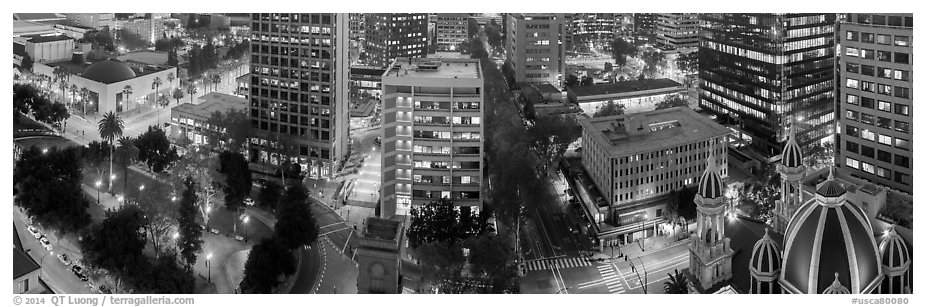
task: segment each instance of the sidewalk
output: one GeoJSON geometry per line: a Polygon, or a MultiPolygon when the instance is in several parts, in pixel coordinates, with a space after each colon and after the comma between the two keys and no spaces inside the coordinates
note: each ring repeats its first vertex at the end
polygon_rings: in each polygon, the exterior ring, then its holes
{"type": "MultiPolygon", "coordinates": [[[[647,238],[641,241],[636,241],[618,246],[614,246],[613,255],[616,258],[623,255],[629,258],[633,258],[644,257],[651,254],[659,252],[667,248],[683,244],[689,244],[691,238],[681,235],[670,235],[666,236],[658,236],[647,238]],[[681,236],[683,239],[676,239],[681,236]]],[[[602,251],[594,253],[590,258],[610,259],[612,255],[611,247],[605,247],[602,251]]],[[[678,232],[684,231],[679,228],[678,232]]],[[[688,229],[692,229],[690,225],[688,229]]]]}

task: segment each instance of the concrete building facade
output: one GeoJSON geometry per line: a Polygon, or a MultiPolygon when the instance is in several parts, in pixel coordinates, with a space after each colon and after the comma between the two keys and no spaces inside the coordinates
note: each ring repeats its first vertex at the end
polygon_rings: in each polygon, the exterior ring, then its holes
{"type": "Polygon", "coordinates": [[[686,48],[697,48],[698,44],[699,26],[699,19],[697,13],[660,13],[656,15],[656,37],[657,43],[673,49],[686,48]]]}
{"type": "Polygon", "coordinates": [[[219,127],[209,124],[208,121],[214,112],[219,112],[224,115],[231,110],[246,112],[248,111],[248,99],[237,96],[214,92],[208,94],[201,96],[198,104],[185,103],[172,107],[170,111],[171,124],[170,135],[173,137],[181,137],[181,135],[196,145],[208,144],[209,140],[207,135],[204,131],[222,132],[227,127],[219,127]]]}
{"type": "Polygon", "coordinates": [[[913,88],[912,41],[913,33],[912,14],[848,14],[840,28],[841,55],[838,67],[840,71],[839,87],[840,91],[839,138],[837,163],[839,170],[846,174],[903,192],[912,194],[912,156],[913,88]]]}
{"type": "Polygon", "coordinates": [[[540,84],[547,83],[559,88],[563,85],[565,74],[565,60],[567,20],[566,15],[561,13],[549,14],[518,14],[506,14],[505,41],[506,51],[514,71],[514,78],[517,83],[523,83],[540,84]]]}
{"type": "Polygon", "coordinates": [[[458,51],[458,46],[468,39],[468,29],[469,13],[438,13],[436,16],[436,41],[438,45],[438,51],[458,51]]]}
{"type": "Polygon", "coordinates": [[[614,83],[583,86],[574,86],[567,89],[567,98],[569,102],[580,107],[585,114],[591,116],[609,101],[614,103],[623,105],[627,114],[636,113],[654,110],[656,105],[670,95],[681,95],[686,93],[686,88],[681,84],[669,79],[664,79],[626,81],[614,83]]]}
{"type": "Polygon", "coordinates": [[[364,52],[367,56],[366,64],[381,67],[386,67],[395,59],[399,57],[426,57],[427,51],[428,37],[427,33],[428,21],[428,14],[420,13],[377,13],[377,14],[364,14],[365,37],[364,44],[364,52]]]}
{"type": "Polygon", "coordinates": [[[382,78],[382,134],[383,142],[381,199],[382,203],[381,217],[389,218],[394,215],[406,215],[411,206],[426,204],[444,198],[450,199],[455,206],[480,208],[482,204],[484,115],[483,78],[478,60],[466,59],[417,59],[399,58],[391,65],[382,78]]]}
{"type": "Polygon", "coordinates": [[[338,166],[340,160],[348,153],[349,131],[348,111],[349,99],[348,79],[349,75],[349,22],[347,14],[319,14],[253,13],[252,18],[251,64],[250,107],[250,118],[255,137],[250,145],[249,153],[250,161],[279,166],[286,156],[297,156],[296,160],[310,178],[331,178],[338,166]]]}

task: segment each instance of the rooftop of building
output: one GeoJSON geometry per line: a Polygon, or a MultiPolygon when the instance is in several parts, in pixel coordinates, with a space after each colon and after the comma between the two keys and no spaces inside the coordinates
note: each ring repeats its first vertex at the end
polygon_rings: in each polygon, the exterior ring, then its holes
{"type": "Polygon", "coordinates": [[[14,20],[40,21],[64,19],[64,16],[60,16],[59,14],[53,13],[13,13],[14,20]]]}
{"type": "Polygon", "coordinates": [[[28,35],[22,36],[28,41],[34,43],[44,43],[48,42],[63,41],[72,40],[74,39],[66,35],[60,34],[50,34],[46,35],[28,35]]]}
{"type": "Polygon", "coordinates": [[[92,63],[88,62],[82,63],[76,63],[70,60],[45,63],[44,64],[51,67],[57,67],[62,66],[67,68],[71,74],[78,75],[87,79],[107,84],[119,82],[173,68],[165,65],[155,65],[131,60],[123,61],[112,59],[107,60],[99,61],[92,63]]]}
{"type": "Polygon", "coordinates": [[[236,82],[243,83],[250,83],[250,73],[246,73],[236,78],[236,82]]]}
{"type": "Polygon", "coordinates": [[[460,52],[455,52],[448,51],[444,52],[435,52],[434,54],[430,54],[429,56],[430,58],[449,59],[470,59],[469,55],[465,55],[460,52]]]}
{"type": "Polygon", "coordinates": [[[376,239],[393,241],[397,240],[400,234],[401,222],[396,220],[378,218],[376,217],[370,217],[366,219],[366,226],[364,232],[364,236],[368,238],[374,238],[376,239]]]}
{"type": "Polygon", "coordinates": [[[40,269],[40,267],[36,261],[24,251],[17,229],[14,224],[13,231],[13,237],[14,241],[13,252],[13,278],[14,280],[22,276],[30,273],[36,270],[40,269]]]}
{"type": "Polygon", "coordinates": [[[386,71],[383,76],[387,76],[392,75],[401,77],[416,78],[472,79],[478,79],[482,78],[478,60],[474,59],[446,59],[424,58],[397,58],[389,67],[386,71]]]}
{"type": "Polygon", "coordinates": [[[117,57],[121,61],[132,61],[145,64],[152,65],[166,65],[168,58],[168,52],[156,51],[143,49],[126,53],[117,57]]]}
{"type": "Polygon", "coordinates": [[[385,69],[381,67],[371,66],[350,66],[350,74],[355,75],[362,75],[381,76],[385,73],[385,69]]]}
{"type": "Polygon", "coordinates": [[[184,103],[174,107],[170,110],[207,117],[209,117],[215,112],[225,113],[230,110],[245,110],[248,106],[248,100],[242,97],[215,92],[211,92],[199,98],[200,104],[184,103]]]}
{"type": "Polygon", "coordinates": [[[635,153],[670,147],[685,143],[717,137],[731,133],[727,128],[712,121],[708,118],[698,114],[686,107],[676,107],[672,108],[639,113],[594,118],[580,117],[579,122],[584,130],[590,135],[593,141],[603,147],[610,157],[617,157],[635,153]]]}
{"type": "Polygon", "coordinates": [[[38,31],[43,31],[54,32],[53,27],[49,25],[31,21],[23,20],[13,20],[13,32],[15,36],[18,33],[38,31]]]}
{"type": "Polygon", "coordinates": [[[25,45],[14,41],[13,44],[13,54],[16,55],[25,57],[24,56],[28,55],[28,54],[25,50],[25,45]]]}
{"type": "Polygon", "coordinates": [[[661,79],[653,79],[635,80],[612,83],[570,87],[566,90],[578,97],[587,96],[593,96],[614,94],[629,93],[642,91],[680,87],[683,85],[666,77],[661,79]]]}

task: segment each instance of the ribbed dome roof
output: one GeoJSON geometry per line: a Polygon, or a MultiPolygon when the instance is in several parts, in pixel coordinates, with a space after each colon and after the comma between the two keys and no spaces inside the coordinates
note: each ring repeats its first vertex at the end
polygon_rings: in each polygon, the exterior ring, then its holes
{"type": "Polygon", "coordinates": [[[852,293],[869,293],[881,282],[882,276],[880,251],[875,240],[869,218],[861,208],[842,197],[834,198],[822,198],[818,195],[798,208],[787,228],[783,242],[782,267],[780,282],[788,292],[808,294],[824,292],[832,283],[832,277],[838,273],[843,279],[839,282],[852,293]]]}
{"type": "Polygon", "coordinates": [[[827,180],[818,186],[816,193],[819,196],[826,198],[836,198],[843,195],[847,192],[834,178],[833,169],[831,166],[829,175],[827,180]]]}
{"type": "Polygon", "coordinates": [[[911,261],[911,257],[908,246],[901,236],[898,235],[893,226],[891,226],[887,234],[884,235],[879,246],[882,258],[882,265],[887,268],[900,269],[907,267],[911,261]]]}
{"type": "Polygon", "coordinates": [[[713,154],[713,146],[711,146],[711,153],[708,159],[708,165],[701,177],[699,183],[698,193],[702,198],[709,199],[713,199],[721,197],[724,191],[724,184],[720,175],[716,169],[715,162],[715,158],[713,154]]]}
{"type": "Polygon", "coordinates": [[[759,275],[774,275],[778,274],[781,267],[781,251],[778,245],[768,234],[768,228],[765,228],[765,235],[758,241],[754,245],[750,260],[750,271],[759,275]]]}
{"type": "Polygon", "coordinates": [[[136,77],[136,73],[132,70],[130,66],[120,61],[112,59],[107,59],[109,60],[100,61],[93,64],[86,68],[82,74],[82,77],[95,81],[107,84],[128,80],[136,77]]]}
{"type": "Polygon", "coordinates": [[[822,293],[825,294],[850,294],[849,290],[839,282],[839,274],[835,273],[834,279],[831,285],[825,289],[822,293]]]}
{"type": "Polygon", "coordinates": [[[785,145],[782,152],[781,161],[782,165],[789,167],[799,167],[803,166],[803,157],[801,149],[796,140],[795,130],[793,127],[789,129],[789,135],[788,140],[785,145]]]}

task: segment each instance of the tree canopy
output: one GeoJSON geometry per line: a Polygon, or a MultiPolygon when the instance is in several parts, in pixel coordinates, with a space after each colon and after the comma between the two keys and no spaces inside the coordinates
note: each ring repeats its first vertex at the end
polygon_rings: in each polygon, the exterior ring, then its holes
{"type": "Polygon", "coordinates": [[[676,107],[688,106],[688,101],[678,95],[667,95],[664,99],[656,104],[655,109],[656,110],[666,109],[676,107]]]}
{"type": "Polygon", "coordinates": [[[625,110],[625,106],[622,104],[616,103],[610,100],[603,104],[594,112],[593,117],[604,117],[609,116],[620,115],[624,114],[625,110]]]}
{"type": "Polygon", "coordinates": [[[279,238],[281,244],[286,248],[291,250],[304,245],[311,245],[318,237],[318,226],[311,210],[306,189],[301,182],[294,182],[288,186],[284,195],[280,200],[277,216],[277,222],[274,226],[274,235],[279,238]]]}
{"type": "Polygon", "coordinates": [[[80,152],[79,147],[70,147],[60,150],[55,147],[43,151],[33,146],[24,150],[14,166],[13,178],[14,186],[18,192],[17,201],[26,211],[29,216],[39,223],[66,232],[72,232],[81,229],[90,223],[90,217],[86,210],[89,206],[89,202],[84,196],[80,184],[82,177],[81,173],[80,152]]]}

